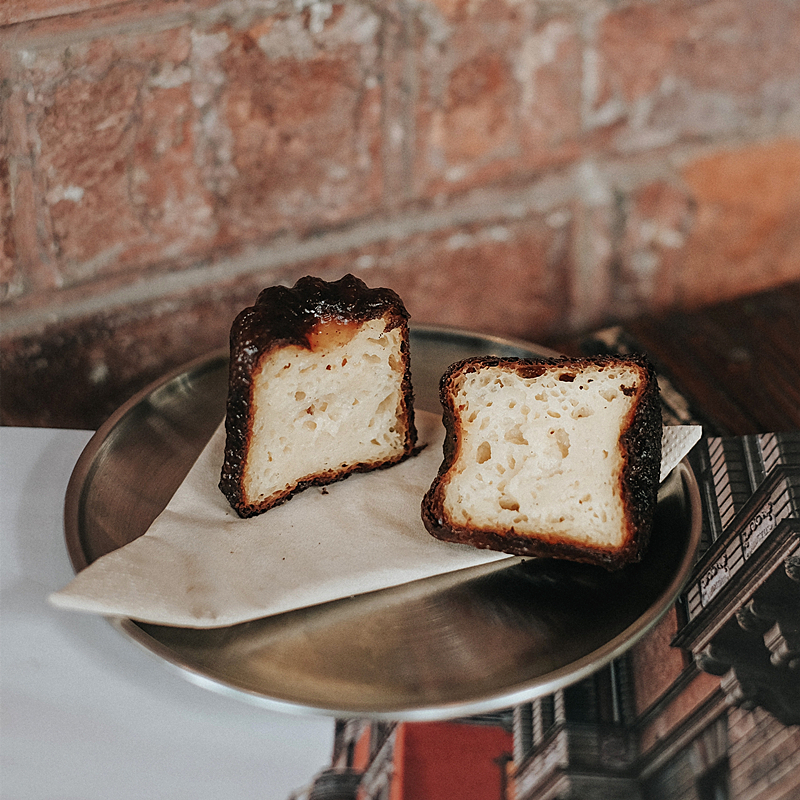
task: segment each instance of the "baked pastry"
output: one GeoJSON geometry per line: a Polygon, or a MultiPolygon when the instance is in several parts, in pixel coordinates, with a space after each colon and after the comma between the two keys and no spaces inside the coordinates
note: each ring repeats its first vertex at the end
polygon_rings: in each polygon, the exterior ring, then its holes
{"type": "Polygon", "coordinates": [[[441,467],[422,503],[422,517],[427,530],[439,539],[526,556],[549,556],[602,565],[612,570],[639,559],[648,541],[657,499],[661,453],[661,417],[657,380],[653,368],[642,356],[531,360],[491,357],[467,359],[451,366],[441,379],[440,390],[446,433],[441,467]]]}
{"type": "Polygon", "coordinates": [[[298,280],[293,288],[277,286],[263,290],[254,305],[239,314],[233,324],[230,339],[231,352],[226,423],[226,446],[220,488],[241,517],[253,516],[289,499],[292,495],[312,485],[325,485],[353,474],[393,465],[411,455],[416,443],[409,355],[408,314],[398,294],[386,288],[370,289],[361,280],[349,275],[333,283],[309,276],[298,280]]]}

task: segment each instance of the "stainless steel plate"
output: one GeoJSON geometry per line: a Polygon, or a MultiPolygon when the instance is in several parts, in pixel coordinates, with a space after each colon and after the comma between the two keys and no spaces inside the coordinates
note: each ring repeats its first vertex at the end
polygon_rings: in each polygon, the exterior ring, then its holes
{"type": "MultiPolygon", "coordinates": [[[[701,509],[696,479],[684,461],[661,488],[653,540],[642,563],[611,574],[597,567],[547,560],[534,560],[504,568],[478,568],[221,629],[195,630],[111,620],[119,630],[197,683],[273,708],[322,712],[339,716],[424,720],[482,713],[506,707],[552,692],[587,675],[617,657],[643,636],[673,604],[690,572],[701,531],[701,509]]],[[[227,353],[221,351],[163,379],[127,403],[93,436],[74,469],[65,500],[65,526],[68,551],[76,571],[144,533],[169,500],[223,416],[227,383],[227,353]]],[[[438,379],[450,363],[471,355],[550,356],[554,353],[532,345],[440,328],[414,326],[411,335],[411,356],[417,408],[439,413],[438,379]]]]}

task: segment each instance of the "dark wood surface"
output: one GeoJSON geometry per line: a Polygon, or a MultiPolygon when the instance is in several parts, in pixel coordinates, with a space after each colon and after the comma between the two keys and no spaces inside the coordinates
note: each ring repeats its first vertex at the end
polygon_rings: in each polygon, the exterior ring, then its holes
{"type": "MultiPolygon", "coordinates": [[[[706,425],[708,433],[741,435],[774,431],[800,430],[800,281],[767,292],[722,303],[694,311],[635,319],[621,324],[622,334],[628,346],[646,353],[658,368],[688,400],[694,414],[706,425]]],[[[553,343],[554,347],[573,354],[597,349],[597,340],[589,336],[553,343]]]]}

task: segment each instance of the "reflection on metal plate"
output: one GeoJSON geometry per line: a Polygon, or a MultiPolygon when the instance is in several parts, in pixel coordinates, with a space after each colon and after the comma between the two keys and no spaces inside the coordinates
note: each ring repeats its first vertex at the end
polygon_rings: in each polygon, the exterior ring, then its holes
{"type": "MultiPolygon", "coordinates": [[[[499,568],[494,564],[221,629],[195,630],[111,620],[122,632],[197,683],[275,709],[380,718],[418,720],[463,716],[500,709],[553,691],[587,675],[627,650],[672,606],[692,567],[701,529],[701,511],[696,479],[684,461],[662,486],[651,544],[642,563],[612,573],[585,565],[541,559],[499,568]]],[[[76,465],[65,500],[65,526],[68,551],[76,571],[144,533],[178,487],[223,415],[227,385],[227,353],[221,352],[190,365],[134,397],[95,434],[76,465]]],[[[411,326],[411,354],[416,406],[439,413],[438,380],[450,363],[472,355],[551,356],[555,354],[534,345],[429,326],[411,326]]]]}

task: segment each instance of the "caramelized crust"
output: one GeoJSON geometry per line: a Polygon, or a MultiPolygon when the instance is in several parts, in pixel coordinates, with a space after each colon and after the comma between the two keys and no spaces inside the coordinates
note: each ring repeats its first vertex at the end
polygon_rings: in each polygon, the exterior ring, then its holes
{"type": "MultiPolygon", "coordinates": [[[[439,539],[525,556],[554,557],[595,564],[614,570],[639,560],[649,540],[657,498],[661,453],[661,415],[656,376],[651,365],[641,356],[622,357],[603,356],[592,358],[522,359],[488,357],[468,359],[452,365],[440,380],[440,395],[446,432],[443,448],[443,460],[438,473],[422,503],[422,518],[427,530],[439,539]],[[603,371],[616,368],[634,368],[641,377],[636,383],[636,388],[619,386],[622,394],[632,397],[633,403],[621,426],[618,447],[621,466],[618,478],[618,492],[623,508],[623,527],[619,542],[611,546],[606,542],[594,543],[547,530],[540,533],[522,532],[512,524],[477,525],[454,519],[452,499],[446,503],[446,495],[452,481],[460,477],[459,458],[469,422],[464,419],[463,399],[456,401],[457,387],[466,375],[495,367],[514,374],[522,379],[534,379],[551,372],[556,381],[572,382],[587,368],[603,371]]],[[[587,478],[590,470],[603,469],[602,465],[587,464],[587,478]]]]}
{"type": "Polygon", "coordinates": [[[302,278],[291,288],[276,286],[262,290],[254,306],[243,310],[234,321],[230,336],[230,358],[227,406],[225,457],[219,486],[235,510],[243,517],[255,515],[289,499],[294,494],[312,485],[324,485],[344,478],[351,474],[389,466],[407,457],[412,453],[416,443],[409,355],[408,314],[399,296],[393,290],[382,288],[370,289],[358,278],[348,275],[338,281],[329,282],[313,277],[302,278]],[[248,494],[245,484],[249,449],[253,435],[255,411],[254,385],[264,365],[280,351],[303,352],[323,356],[353,339],[362,326],[375,320],[383,320],[386,332],[399,329],[401,335],[399,361],[401,403],[398,412],[398,423],[404,433],[403,451],[378,461],[356,461],[308,475],[287,476],[287,487],[276,495],[255,502],[248,494]]]}

